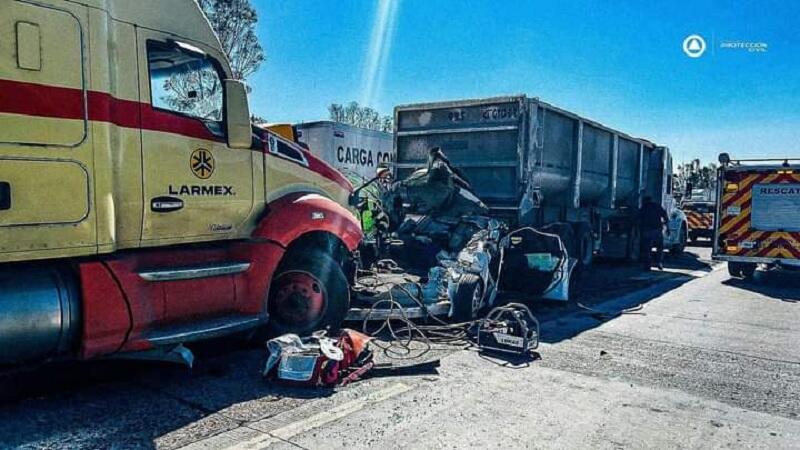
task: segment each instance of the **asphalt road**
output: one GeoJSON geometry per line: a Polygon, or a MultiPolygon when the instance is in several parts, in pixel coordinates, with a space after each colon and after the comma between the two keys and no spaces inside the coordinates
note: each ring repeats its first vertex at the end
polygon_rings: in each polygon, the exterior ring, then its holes
{"type": "Polygon", "coordinates": [[[706,248],[692,248],[687,256],[668,260],[666,271],[643,274],[633,267],[604,262],[584,281],[579,302],[568,305],[536,305],[536,313],[542,323],[542,342],[537,360],[513,364],[469,350],[446,347],[428,355],[443,358],[437,373],[366,380],[337,391],[290,389],[270,385],[258,377],[265,352],[234,341],[220,341],[197,349],[198,365],[193,371],[159,363],[115,362],[52,366],[4,380],[7,399],[0,407],[0,448],[323,448],[327,447],[452,448],[474,447],[603,448],[800,448],[800,291],[800,281],[795,273],[761,273],[756,281],[731,280],[722,266],[711,266],[706,248]]]}

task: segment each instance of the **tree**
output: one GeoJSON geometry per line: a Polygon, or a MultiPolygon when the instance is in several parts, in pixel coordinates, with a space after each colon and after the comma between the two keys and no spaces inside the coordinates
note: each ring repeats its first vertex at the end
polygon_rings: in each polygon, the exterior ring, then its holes
{"type": "Polygon", "coordinates": [[[255,114],[251,114],[251,123],[258,125],[268,124],[267,123],[269,122],[267,120],[260,116],[255,114]]]}
{"type": "Polygon", "coordinates": [[[248,76],[254,73],[265,59],[264,52],[255,31],[255,27],[258,20],[257,12],[248,0],[199,0],[199,4],[217,35],[224,51],[230,62],[233,78],[241,80],[246,80],[248,76]]]}
{"type": "Polygon", "coordinates": [[[717,166],[714,162],[703,166],[698,158],[692,161],[678,166],[678,174],[677,178],[678,184],[677,189],[682,193],[686,191],[688,185],[691,184],[692,189],[709,189],[713,191],[716,187],[716,180],[717,166]]]}
{"type": "MultiPolygon", "coordinates": [[[[199,5],[205,14],[218,37],[222,47],[230,63],[233,78],[243,80],[256,71],[265,58],[264,53],[255,32],[255,26],[258,20],[256,12],[248,0],[198,0],[199,5]]],[[[209,120],[218,121],[222,120],[222,108],[223,88],[213,66],[207,60],[194,64],[188,64],[178,69],[162,82],[163,91],[160,97],[171,109],[209,120]]]]}
{"type": "Polygon", "coordinates": [[[393,132],[393,118],[388,115],[381,116],[379,112],[369,107],[361,106],[354,101],[345,105],[333,103],[328,107],[330,120],[337,122],[368,129],[387,132],[393,132]]]}

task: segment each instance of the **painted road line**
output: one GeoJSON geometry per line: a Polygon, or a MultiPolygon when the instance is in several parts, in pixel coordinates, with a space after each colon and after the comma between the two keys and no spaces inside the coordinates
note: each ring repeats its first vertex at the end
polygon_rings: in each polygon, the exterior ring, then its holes
{"type": "MultiPolygon", "coordinates": [[[[228,450],[254,450],[267,448],[271,445],[284,442],[295,436],[344,418],[369,406],[399,395],[413,389],[404,383],[397,383],[385,388],[368,394],[361,397],[330,408],[296,421],[291,422],[274,429],[268,426],[264,429],[257,423],[249,424],[234,430],[210,438],[204,441],[193,443],[184,449],[215,448],[224,448],[228,450]]],[[[324,399],[314,403],[327,403],[324,399]]]]}
{"type": "Polygon", "coordinates": [[[384,389],[368,394],[362,398],[350,401],[326,411],[311,416],[304,420],[293,423],[273,431],[270,434],[281,439],[287,440],[297,435],[340,419],[350,415],[372,404],[375,404],[406,392],[412,388],[407,385],[398,383],[384,389]]]}

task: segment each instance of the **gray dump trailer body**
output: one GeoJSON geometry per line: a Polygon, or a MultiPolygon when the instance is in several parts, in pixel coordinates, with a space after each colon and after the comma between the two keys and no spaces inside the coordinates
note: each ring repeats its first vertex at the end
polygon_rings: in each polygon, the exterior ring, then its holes
{"type": "Polygon", "coordinates": [[[594,250],[614,256],[628,255],[638,243],[630,241],[635,211],[647,195],[662,203],[673,218],[672,231],[666,235],[668,246],[678,243],[683,215],[676,210],[671,194],[672,161],[668,149],[641,139],[637,139],[533,98],[516,96],[399,106],[395,110],[395,140],[397,177],[402,178],[425,165],[427,151],[434,146],[441,147],[453,164],[463,170],[480,198],[490,207],[495,215],[518,225],[546,226],[557,222],[591,228],[594,250]]]}

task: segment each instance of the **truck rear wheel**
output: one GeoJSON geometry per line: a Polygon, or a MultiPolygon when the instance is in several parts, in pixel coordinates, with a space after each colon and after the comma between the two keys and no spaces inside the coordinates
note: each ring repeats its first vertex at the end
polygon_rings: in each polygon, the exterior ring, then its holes
{"type": "Polygon", "coordinates": [[[748,279],[752,279],[758,266],[754,263],[746,263],[729,261],[728,264],[728,272],[731,277],[748,279]]]}
{"type": "Polygon", "coordinates": [[[268,304],[269,318],[268,328],[271,334],[294,333],[303,336],[317,330],[327,329],[332,332],[339,328],[349,308],[349,292],[347,279],[340,265],[324,252],[310,252],[309,253],[292,257],[280,266],[270,288],[268,304]]]}

